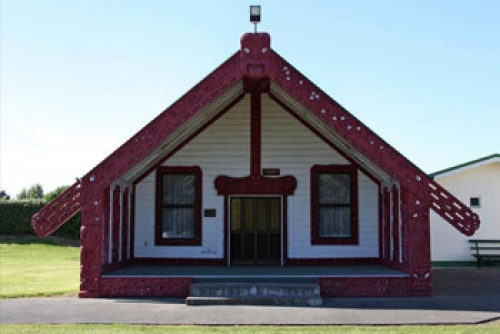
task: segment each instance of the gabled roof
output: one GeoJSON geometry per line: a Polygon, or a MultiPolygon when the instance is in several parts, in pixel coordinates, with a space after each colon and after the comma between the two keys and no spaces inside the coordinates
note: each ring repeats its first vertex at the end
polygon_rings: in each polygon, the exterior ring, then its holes
{"type": "Polygon", "coordinates": [[[490,155],[477,159],[470,161],[454,166],[429,174],[430,177],[433,178],[447,176],[455,173],[482,166],[492,163],[500,163],[500,154],[497,153],[490,155]]]}
{"type": "Polygon", "coordinates": [[[267,92],[273,99],[312,126],[328,134],[329,138],[336,143],[339,148],[377,176],[397,183],[416,197],[423,208],[431,208],[464,234],[472,235],[479,226],[479,217],[371,130],[315,85],[270,47],[270,36],[266,33],[245,34],[242,38],[240,50],[104,160],[67,191],[48,206],[33,216],[32,226],[40,236],[49,235],[83,207],[91,206],[107,187],[120,180],[131,182],[143,171],[154,165],[182,143],[190,140],[191,136],[211,123],[242,98],[245,92],[256,90],[267,92]]]}

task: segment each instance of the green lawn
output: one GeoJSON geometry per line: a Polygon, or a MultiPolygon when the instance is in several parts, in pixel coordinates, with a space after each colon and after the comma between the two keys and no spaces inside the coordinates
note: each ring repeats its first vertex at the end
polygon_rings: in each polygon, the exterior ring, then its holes
{"type": "Polygon", "coordinates": [[[0,240],[0,298],[7,298],[72,294],[78,292],[79,280],[79,247],[63,245],[55,239],[42,239],[32,236],[7,236],[1,235],[0,240]]]}
{"type": "Polygon", "coordinates": [[[1,334],[34,333],[119,333],[125,334],[132,333],[178,333],[187,334],[212,333],[218,334],[235,333],[239,334],[278,333],[314,333],[318,334],[327,333],[344,333],[348,334],[361,333],[382,333],[386,334],[399,333],[411,334],[434,333],[440,334],[457,333],[500,333],[500,325],[488,325],[462,326],[292,326],[208,326],[160,326],[128,325],[0,325],[0,330],[1,334]]]}

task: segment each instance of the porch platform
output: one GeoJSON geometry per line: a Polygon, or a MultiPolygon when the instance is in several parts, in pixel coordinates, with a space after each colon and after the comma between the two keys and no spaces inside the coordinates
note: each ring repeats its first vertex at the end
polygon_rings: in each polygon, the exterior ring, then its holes
{"type": "Polygon", "coordinates": [[[157,265],[132,265],[109,272],[102,276],[107,277],[190,277],[194,279],[206,279],[229,278],[241,279],[252,278],[307,278],[330,277],[361,277],[365,278],[369,277],[373,278],[378,277],[409,277],[407,273],[377,264],[370,264],[366,265],[326,266],[291,266],[287,267],[269,266],[236,266],[232,267],[214,266],[179,266],[157,265]]]}

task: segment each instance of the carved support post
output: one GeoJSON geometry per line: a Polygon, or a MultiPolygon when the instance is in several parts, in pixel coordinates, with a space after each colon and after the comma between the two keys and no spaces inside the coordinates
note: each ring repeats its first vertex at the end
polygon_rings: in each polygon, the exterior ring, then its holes
{"type": "Polygon", "coordinates": [[[407,222],[408,246],[408,269],[410,276],[410,294],[414,296],[428,296],[432,294],[430,255],[430,239],[429,198],[422,199],[418,198],[408,191],[404,191],[406,197],[402,200],[406,202],[405,212],[408,216],[404,217],[407,222]]]}
{"type": "Polygon", "coordinates": [[[115,264],[119,261],[119,254],[120,232],[120,222],[121,218],[120,209],[120,186],[116,186],[113,191],[113,202],[112,207],[113,207],[112,230],[112,243],[111,247],[112,251],[112,263],[115,264]]]}
{"type": "Polygon", "coordinates": [[[106,187],[103,192],[103,209],[104,219],[102,223],[102,232],[103,236],[101,258],[102,272],[106,274],[109,261],[110,237],[110,205],[111,207],[110,198],[111,197],[110,192],[111,192],[110,187],[106,187]]]}
{"type": "Polygon", "coordinates": [[[82,188],[82,196],[86,205],[82,208],[81,223],[81,245],[80,249],[81,257],[80,288],[79,297],[86,298],[100,297],[101,262],[102,258],[102,245],[104,244],[103,235],[103,225],[106,220],[106,214],[105,209],[108,205],[109,201],[109,191],[105,190],[100,194],[92,198],[90,192],[86,192],[85,185],[82,188]]]}
{"type": "Polygon", "coordinates": [[[408,190],[406,187],[402,187],[400,192],[401,210],[401,260],[403,267],[407,269],[408,267],[409,256],[408,251],[408,219],[409,215],[408,210],[408,205],[407,201],[408,197],[408,190]]]}
{"type": "Polygon", "coordinates": [[[384,236],[384,260],[388,262],[390,261],[390,246],[391,242],[390,233],[390,219],[391,215],[390,208],[390,193],[388,189],[384,188],[383,196],[384,204],[384,226],[383,230],[384,236]]]}
{"type": "Polygon", "coordinates": [[[122,259],[121,257],[122,262],[127,261],[129,257],[128,250],[129,225],[129,188],[125,188],[123,192],[122,199],[122,235],[121,239],[122,239],[121,245],[122,249],[121,251],[122,259]]]}
{"type": "Polygon", "coordinates": [[[393,185],[392,194],[392,238],[393,240],[392,245],[393,245],[392,249],[393,253],[392,257],[392,261],[399,264],[400,260],[400,255],[399,232],[399,191],[397,187],[393,185]]]}

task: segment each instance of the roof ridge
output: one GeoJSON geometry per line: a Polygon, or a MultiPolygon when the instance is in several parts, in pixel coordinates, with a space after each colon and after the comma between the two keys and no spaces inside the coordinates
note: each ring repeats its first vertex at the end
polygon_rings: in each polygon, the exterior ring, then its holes
{"type": "Polygon", "coordinates": [[[476,159],[472,160],[456,165],[428,174],[430,176],[429,177],[433,178],[439,175],[447,173],[456,170],[469,166],[482,162],[495,158],[500,158],[500,154],[499,153],[496,153],[476,159]]]}

